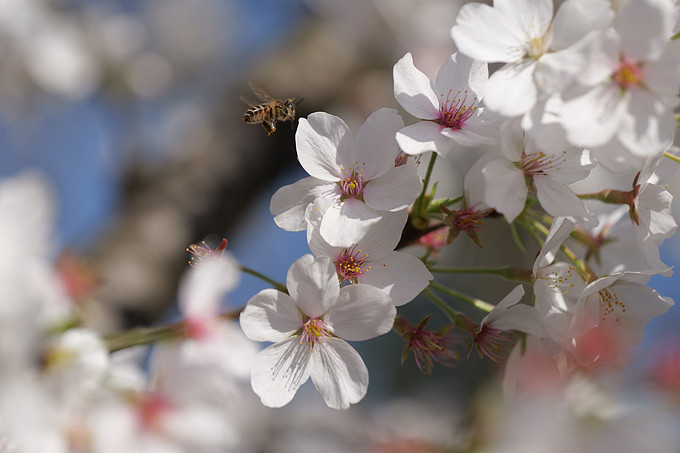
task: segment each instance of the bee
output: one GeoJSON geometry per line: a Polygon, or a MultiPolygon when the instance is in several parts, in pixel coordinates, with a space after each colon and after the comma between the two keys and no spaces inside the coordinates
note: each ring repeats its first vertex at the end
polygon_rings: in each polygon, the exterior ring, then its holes
{"type": "Polygon", "coordinates": [[[272,135],[276,130],[276,121],[295,121],[295,111],[296,105],[295,98],[289,98],[283,101],[274,98],[270,95],[262,88],[253,82],[249,82],[249,86],[253,92],[262,103],[256,104],[249,101],[246,99],[240,98],[245,102],[251,106],[244,114],[243,121],[251,124],[261,123],[266,131],[268,136],[272,135]]]}

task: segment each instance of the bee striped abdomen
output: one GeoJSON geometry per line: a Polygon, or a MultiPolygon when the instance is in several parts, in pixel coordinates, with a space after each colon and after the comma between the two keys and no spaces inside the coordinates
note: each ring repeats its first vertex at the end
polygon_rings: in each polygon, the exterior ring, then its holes
{"type": "Polygon", "coordinates": [[[268,112],[270,108],[268,105],[258,105],[250,108],[245,112],[243,117],[243,121],[248,122],[262,122],[267,115],[268,117],[268,112]]]}

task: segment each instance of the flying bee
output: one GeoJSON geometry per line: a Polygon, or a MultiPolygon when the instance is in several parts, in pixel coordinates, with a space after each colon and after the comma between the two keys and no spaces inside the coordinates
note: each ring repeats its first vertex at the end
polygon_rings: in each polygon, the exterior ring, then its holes
{"type": "Polygon", "coordinates": [[[268,136],[272,135],[276,130],[276,121],[295,121],[295,111],[296,105],[295,98],[289,98],[283,101],[274,98],[270,95],[262,88],[253,82],[249,82],[249,86],[253,92],[262,103],[257,104],[249,101],[246,99],[240,98],[245,102],[251,106],[244,114],[243,121],[251,124],[261,123],[266,131],[268,136]]]}

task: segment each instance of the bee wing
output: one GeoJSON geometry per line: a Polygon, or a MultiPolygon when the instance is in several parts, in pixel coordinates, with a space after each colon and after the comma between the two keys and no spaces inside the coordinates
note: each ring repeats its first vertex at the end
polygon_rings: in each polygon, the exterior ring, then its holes
{"type": "Polygon", "coordinates": [[[260,104],[259,102],[242,96],[239,96],[240,100],[251,107],[260,104]]]}
{"type": "Polygon", "coordinates": [[[255,94],[260,100],[268,102],[274,100],[274,98],[270,95],[260,86],[254,82],[250,81],[249,80],[249,85],[254,94],[255,94]]]}

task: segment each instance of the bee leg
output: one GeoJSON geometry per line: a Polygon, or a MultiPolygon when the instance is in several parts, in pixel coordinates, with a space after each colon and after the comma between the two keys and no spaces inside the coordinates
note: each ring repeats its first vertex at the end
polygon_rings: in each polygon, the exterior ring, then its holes
{"type": "Polygon", "coordinates": [[[264,128],[267,133],[268,136],[272,135],[276,130],[275,122],[271,121],[264,121],[263,124],[264,128]]]}

